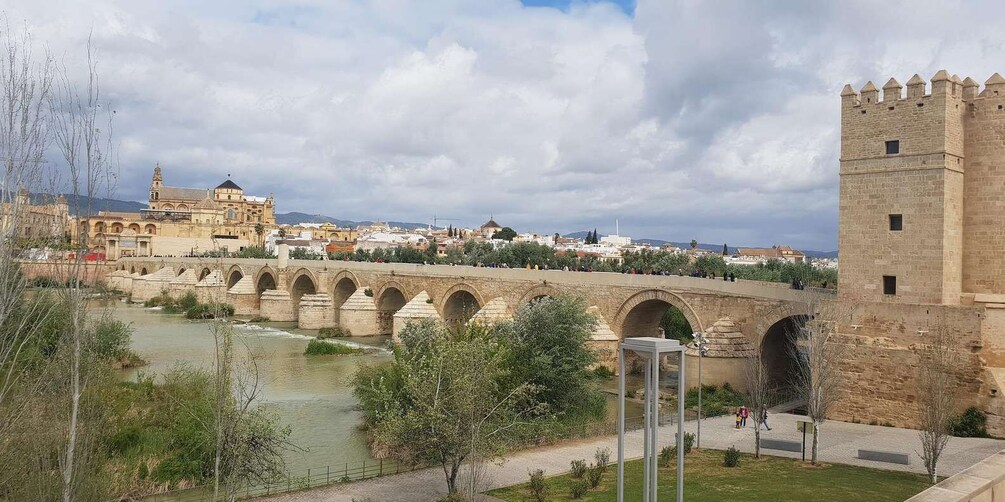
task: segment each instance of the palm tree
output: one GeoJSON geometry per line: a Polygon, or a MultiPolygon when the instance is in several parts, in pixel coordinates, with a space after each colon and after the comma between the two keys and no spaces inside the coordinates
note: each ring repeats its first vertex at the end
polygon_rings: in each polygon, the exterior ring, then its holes
{"type": "Polygon", "coordinates": [[[255,232],[259,238],[259,243],[261,247],[265,247],[264,246],[263,236],[265,231],[264,225],[261,223],[257,223],[254,228],[255,232]]]}

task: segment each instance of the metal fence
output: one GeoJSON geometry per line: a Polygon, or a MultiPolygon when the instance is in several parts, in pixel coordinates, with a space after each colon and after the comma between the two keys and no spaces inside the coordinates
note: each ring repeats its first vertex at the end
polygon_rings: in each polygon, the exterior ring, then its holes
{"type": "MultiPolygon", "coordinates": [[[[239,498],[248,498],[272,495],[342,483],[346,483],[412,471],[433,466],[418,464],[408,464],[392,460],[367,460],[356,463],[344,463],[317,468],[307,469],[298,473],[289,473],[271,482],[258,485],[241,486],[235,490],[239,498]]],[[[589,424],[547,428],[547,435],[540,435],[541,430],[531,429],[523,438],[519,433],[513,436],[514,445],[518,448],[542,446],[572,439],[584,438],[617,434],[617,421],[608,421],[589,424]]],[[[213,486],[200,486],[192,488],[161,493],[143,498],[149,502],[200,502],[213,500],[213,486]]],[[[626,417],[625,431],[641,430],[643,423],[643,416],[626,417]]]]}

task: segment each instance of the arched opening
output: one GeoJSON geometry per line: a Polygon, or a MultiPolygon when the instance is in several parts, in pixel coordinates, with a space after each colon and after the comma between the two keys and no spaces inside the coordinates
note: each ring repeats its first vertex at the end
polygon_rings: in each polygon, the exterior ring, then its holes
{"type": "Polygon", "coordinates": [[[292,286],[291,291],[291,298],[295,310],[299,311],[299,303],[302,296],[306,294],[316,294],[317,290],[314,282],[310,276],[306,274],[302,274],[297,277],[292,286]]]}
{"type": "Polygon", "coordinates": [[[402,292],[398,289],[394,287],[387,287],[381,294],[377,302],[377,310],[379,334],[391,334],[393,330],[393,315],[407,303],[407,300],[402,292]]]}
{"type": "Polygon", "coordinates": [[[147,275],[148,273],[147,268],[145,267],[143,267],[140,272],[140,275],[143,276],[147,275]]]}
{"type": "Polygon", "coordinates": [[[465,290],[457,290],[446,299],[443,309],[443,317],[448,326],[454,326],[458,324],[466,323],[476,313],[480,310],[481,306],[476,297],[471,293],[465,290]]]}
{"type": "Polygon", "coordinates": [[[135,266],[131,266],[130,269],[130,274],[132,274],[136,272],[135,266]]]}
{"type": "Polygon", "coordinates": [[[201,272],[200,271],[199,280],[201,281],[207,277],[211,272],[209,268],[203,268],[201,272]]]}
{"type": "Polygon", "coordinates": [[[111,233],[121,233],[123,230],[123,225],[120,223],[116,222],[111,225],[111,233]]]}
{"type": "Polygon", "coordinates": [[[786,317],[774,323],[767,331],[761,341],[761,358],[767,372],[769,389],[781,392],[792,388],[795,384],[799,370],[797,340],[802,328],[808,320],[807,316],[798,315],[786,317]]]}
{"type": "Polygon", "coordinates": [[[357,289],[356,285],[349,277],[344,277],[337,281],[333,289],[333,303],[336,314],[336,322],[340,321],[339,313],[342,306],[345,302],[357,289]]]}
{"type": "Polygon", "coordinates": [[[105,231],[105,226],[104,222],[99,222],[94,223],[94,231],[97,233],[104,233],[105,231]]]}
{"type": "Polygon", "coordinates": [[[178,270],[177,276],[181,276],[186,270],[186,268],[182,267],[178,270]]]}
{"type": "Polygon", "coordinates": [[[275,279],[271,272],[264,272],[259,278],[256,286],[256,290],[259,296],[266,290],[274,290],[277,288],[275,279]]]}
{"type": "Polygon", "coordinates": [[[244,277],[242,271],[234,269],[231,273],[228,278],[227,283],[227,288],[228,290],[238,283],[244,277]]]}
{"type": "MultiPolygon", "coordinates": [[[[622,337],[661,337],[679,340],[683,343],[688,343],[697,327],[693,327],[681,309],[667,301],[657,298],[642,301],[633,307],[627,313],[622,324],[622,337]]],[[[632,374],[640,374],[644,369],[643,361],[629,352],[625,362],[628,372],[632,374]]]]}
{"type": "Polygon", "coordinates": [[[156,226],[153,224],[147,224],[144,228],[144,232],[145,234],[156,235],[156,226]]]}
{"type": "Polygon", "coordinates": [[[129,229],[138,234],[139,234],[141,230],[140,225],[136,223],[133,223],[128,226],[129,229]]]}

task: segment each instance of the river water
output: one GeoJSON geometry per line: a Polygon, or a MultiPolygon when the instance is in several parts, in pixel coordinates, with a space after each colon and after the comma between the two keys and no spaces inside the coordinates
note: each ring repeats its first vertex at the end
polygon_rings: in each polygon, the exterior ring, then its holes
{"type": "MultiPolygon", "coordinates": [[[[363,362],[375,364],[391,360],[391,355],[385,348],[389,336],[355,337],[348,343],[362,345],[372,349],[360,355],[334,356],[304,356],[303,352],[313,331],[297,330],[292,324],[266,323],[262,325],[235,325],[235,353],[246,352],[245,346],[259,356],[259,370],[263,388],[262,403],[277,410],[281,423],[292,427],[291,441],[304,450],[287,452],[287,468],[294,474],[304,473],[309,468],[320,473],[329,465],[335,472],[336,466],[373,460],[367,449],[365,433],[358,428],[362,418],[355,408],[357,402],[348,383],[357,366],[363,362]]],[[[123,370],[123,379],[135,379],[138,373],[163,374],[176,364],[185,363],[199,367],[210,368],[213,360],[213,338],[208,321],[190,321],[179,315],[165,314],[156,310],[118,303],[109,307],[116,318],[130,324],[133,330],[132,349],[150,364],[141,368],[123,370]]]]}
{"type": "MultiPolygon", "coordinates": [[[[379,364],[392,360],[392,356],[386,348],[390,336],[354,337],[345,341],[370,349],[359,355],[329,356],[306,356],[302,353],[316,330],[297,330],[294,323],[264,323],[260,325],[235,325],[235,353],[246,353],[249,349],[258,356],[259,372],[263,383],[262,404],[276,410],[282,424],[292,427],[291,441],[304,451],[291,451],[286,454],[287,467],[292,474],[303,475],[309,467],[314,472],[322,472],[329,466],[334,473],[341,466],[373,461],[366,444],[366,433],[360,429],[361,417],[348,382],[360,363],[379,364]]],[[[115,303],[107,306],[114,317],[132,326],[132,349],[150,364],[143,367],[123,370],[122,379],[135,379],[138,374],[163,374],[179,363],[208,369],[212,365],[214,347],[210,321],[189,321],[182,316],[134,305],[115,303]]],[[[617,398],[608,392],[608,420],[616,420],[617,398]]],[[[629,401],[626,416],[641,416],[641,404],[629,401]]],[[[642,380],[631,376],[632,385],[639,386],[642,380]]],[[[616,388],[616,381],[609,381],[603,386],[616,388]]]]}

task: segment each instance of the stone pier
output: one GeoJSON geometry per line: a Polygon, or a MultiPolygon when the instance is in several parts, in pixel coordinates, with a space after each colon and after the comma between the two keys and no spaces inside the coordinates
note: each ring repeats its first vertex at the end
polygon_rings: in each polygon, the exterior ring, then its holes
{"type": "Polygon", "coordinates": [[[365,294],[367,287],[359,287],[343,304],[339,312],[340,323],[343,328],[349,329],[352,336],[366,336],[380,334],[377,309],[372,297],[365,294]]]}
{"type": "Polygon", "coordinates": [[[393,330],[392,335],[395,342],[399,341],[398,335],[407,323],[431,318],[436,319],[441,319],[432,303],[431,299],[426,291],[422,291],[402,307],[393,317],[393,330]]]}
{"type": "Polygon", "coordinates": [[[259,314],[259,300],[252,277],[246,276],[240,279],[234,286],[227,290],[227,303],[231,304],[235,310],[235,315],[253,316],[259,314]]]}
{"type": "Polygon", "coordinates": [[[297,320],[297,313],[292,304],[292,300],[289,292],[282,290],[266,290],[261,295],[260,302],[259,315],[275,322],[289,322],[297,320]]]}
{"type": "Polygon", "coordinates": [[[335,326],[335,310],[332,298],[327,294],[306,294],[301,297],[299,305],[298,327],[302,329],[317,329],[335,326]]]}

